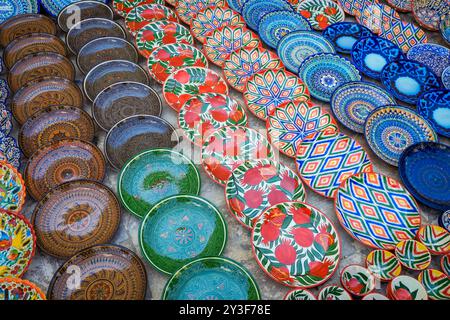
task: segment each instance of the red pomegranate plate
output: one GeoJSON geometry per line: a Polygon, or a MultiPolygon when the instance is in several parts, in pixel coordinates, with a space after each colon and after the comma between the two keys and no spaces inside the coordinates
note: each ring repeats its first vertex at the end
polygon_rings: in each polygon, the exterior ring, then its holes
{"type": "Polygon", "coordinates": [[[164,0],[113,0],[112,2],[114,11],[119,15],[124,18],[127,14],[129,12],[135,7],[142,4],[158,4],[162,5],[164,4],[164,0]]]}
{"type": "Polygon", "coordinates": [[[125,25],[126,29],[130,32],[132,36],[136,36],[137,32],[146,25],[152,22],[160,20],[166,20],[175,22],[179,22],[178,18],[173,10],[163,5],[157,4],[143,4],[135,7],[130,11],[128,13],[125,18],[125,25]]]}

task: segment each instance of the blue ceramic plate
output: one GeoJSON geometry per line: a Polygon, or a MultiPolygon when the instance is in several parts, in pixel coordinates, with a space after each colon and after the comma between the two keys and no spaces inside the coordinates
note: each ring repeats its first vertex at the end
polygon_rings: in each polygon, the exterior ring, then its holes
{"type": "Polygon", "coordinates": [[[446,89],[450,89],[450,66],[446,67],[448,68],[445,68],[441,76],[441,80],[443,85],[446,89]]]}
{"type": "Polygon", "coordinates": [[[0,23],[1,23],[12,17],[20,14],[37,13],[39,12],[39,0],[1,0],[0,7],[0,23]]]}
{"type": "Polygon", "coordinates": [[[398,99],[406,103],[415,104],[418,100],[421,94],[432,89],[439,89],[441,86],[438,78],[430,68],[419,62],[408,60],[401,60],[399,61],[394,61],[386,65],[382,70],[380,79],[386,90],[393,94],[398,99]]]}
{"type": "Polygon", "coordinates": [[[440,21],[439,28],[442,36],[445,41],[449,44],[450,44],[450,12],[446,14],[442,16],[441,15],[440,21]]]}
{"type": "Polygon", "coordinates": [[[383,89],[372,83],[358,81],[360,82],[349,82],[338,87],[334,92],[330,100],[331,109],[334,115],[344,126],[353,131],[360,133],[364,133],[364,124],[367,117],[371,111],[381,106],[397,104],[396,103],[395,99],[383,89]]]}
{"type": "Polygon", "coordinates": [[[367,37],[373,36],[373,33],[367,28],[357,23],[349,22],[340,22],[331,25],[324,30],[322,34],[325,38],[329,40],[334,46],[337,52],[349,54],[350,53],[355,42],[362,38],[367,37]]]}
{"type": "Polygon", "coordinates": [[[335,53],[334,47],[327,39],[313,31],[295,31],[283,37],[278,43],[277,50],[278,55],[287,69],[295,73],[297,73],[302,62],[309,56],[319,53],[335,53]]]}
{"type": "Polygon", "coordinates": [[[4,104],[8,98],[9,96],[9,87],[6,80],[4,79],[0,79],[0,103],[4,104]]]}
{"type": "MultiPolygon", "coordinates": [[[[41,2],[42,7],[53,17],[57,17],[61,10],[70,4],[80,1],[81,0],[40,0],[41,2]]],[[[105,3],[109,2],[109,0],[96,0],[94,1],[99,1],[105,3]]]]}
{"type": "Polygon", "coordinates": [[[431,123],[437,133],[450,138],[450,90],[442,89],[434,90],[428,91],[421,95],[418,101],[417,106],[417,112],[421,115],[431,123]]]}
{"type": "Polygon", "coordinates": [[[447,210],[440,215],[439,220],[439,225],[445,229],[449,232],[450,232],[450,210],[447,210]]]}
{"type": "Polygon", "coordinates": [[[249,27],[254,30],[258,31],[259,24],[264,15],[271,12],[281,10],[287,10],[295,12],[294,8],[285,0],[246,0],[242,8],[242,14],[244,19],[249,27]]]}
{"type": "Polygon", "coordinates": [[[269,46],[273,48],[276,48],[280,40],[285,36],[290,33],[294,31],[303,30],[311,30],[311,27],[308,21],[299,14],[288,10],[277,11],[271,12],[263,16],[261,20],[258,28],[261,39],[269,46]]]}
{"type": "Polygon", "coordinates": [[[358,71],[347,59],[339,57],[338,55],[329,53],[319,53],[311,56],[304,60],[300,67],[298,72],[299,76],[309,89],[311,96],[322,101],[329,102],[333,92],[341,85],[348,82],[361,80],[361,77],[358,71]]]}
{"type": "Polygon", "coordinates": [[[13,126],[12,123],[12,115],[10,111],[5,108],[1,109],[0,110],[0,130],[4,135],[8,135],[11,131],[13,126]]]}
{"type": "Polygon", "coordinates": [[[432,208],[440,210],[450,210],[450,147],[446,145],[433,142],[423,142],[409,147],[403,152],[399,160],[399,175],[406,189],[420,202],[432,208]]]}
{"type": "Polygon", "coordinates": [[[18,146],[17,142],[13,137],[6,135],[0,131],[0,151],[9,163],[16,168],[20,168],[20,164],[21,152],[18,146]]]}
{"type": "Polygon", "coordinates": [[[433,128],[428,121],[411,109],[401,106],[387,106],[378,108],[372,111],[367,118],[364,129],[364,133],[369,146],[382,160],[394,166],[398,166],[398,161],[402,152],[409,146],[420,142],[437,141],[437,137],[433,128]]]}
{"type": "Polygon", "coordinates": [[[399,47],[388,40],[377,36],[372,36],[370,37],[362,38],[355,43],[351,51],[352,60],[355,66],[364,74],[375,79],[379,79],[382,69],[390,62],[407,58],[399,47]]]}
{"type": "Polygon", "coordinates": [[[241,13],[242,7],[245,0],[227,0],[227,2],[230,8],[238,12],[239,13],[241,13]]]}
{"type": "Polygon", "coordinates": [[[430,68],[437,76],[441,76],[443,71],[446,67],[450,66],[450,49],[440,45],[429,43],[425,43],[423,44],[418,44],[414,46],[408,51],[407,56],[408,59],[417,61],[422,63],[430,68]]]}
{"type": "Polygon", "coordinates": [[[260,300],[260,295],[259,288],[250,273],[242,266],[231,259],[219,257],[210,257],[196,260],[184,266],[175,273],[166,285],[163,292],[162,299],[165,300],[260,300]]]}

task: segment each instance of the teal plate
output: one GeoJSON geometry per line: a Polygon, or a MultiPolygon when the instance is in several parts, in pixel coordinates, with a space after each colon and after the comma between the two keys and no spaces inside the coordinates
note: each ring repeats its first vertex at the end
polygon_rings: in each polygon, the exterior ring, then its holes
{"type": "Polygon", "coordinates": [[[147,260],[159,271],[168,274],[172,274],[181,267],[198,258],[213,256],[220,256],[224,249],[227,241],[227,227],[221,213],[213,204],[202,198],[190,195],[176,195],[162,200],[151,209],[141,223],[139,235],[139,243],[142,251],[147,260]]]}
{"type": "Polygon", "coordinates": [[[231,259],[219,257],[210,257],[196,260],[186,265],[176,272],[167,283],[162,296],[162,300],[258,300],[261,298],[258,286],[250,273],[242,266],[231,259]]]}
{"type": "Polygon", "coordinates": [[[118,179],[118,192],[121,203],[127,210],[139,217],[144,217],[155,204],[161,200],[167,197],[179,194],[183,194],[198,195],[200,190],[200,176],[196,167],[187,157],[177,152],[167,149],[151,149],[141,153],[129,160],[127,164],[122,169],[118,179]]]}

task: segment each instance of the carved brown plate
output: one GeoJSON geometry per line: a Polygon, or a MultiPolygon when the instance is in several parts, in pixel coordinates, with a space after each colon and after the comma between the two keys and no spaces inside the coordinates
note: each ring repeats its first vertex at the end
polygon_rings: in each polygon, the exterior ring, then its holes
{"type": "Polygon", "coordinates": [[[5,21],[0,29],[0,45],[5,47],[14,39],[27,34],[40,32],[45,33],[56,35],[57,28],[54,22],[49,18],[43,15],[39,14],[25,14],[21,15],[18,15],[5,21]]]}

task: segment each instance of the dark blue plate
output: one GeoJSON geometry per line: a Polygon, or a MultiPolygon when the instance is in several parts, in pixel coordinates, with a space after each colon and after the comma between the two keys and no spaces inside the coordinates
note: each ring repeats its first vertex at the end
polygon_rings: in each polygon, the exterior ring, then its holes
{"type": "Polygon", "coordinates": [[[9,87],[6,80],[2,79],[0,79],[0,103],[3,104],[5,103],[9,96],[9,87]]]}
{"type": "Polygon", "coordinates": [[[242,8],[242,15],[248,26],[253,30],[258,31],[259,24],[264,15],[271,12],[281,10],[288,10],[294,12],[296,11],[294,9],[287,0],[246,0],[242,8]]]}
{"type": "Polygon", "coordinates": [[[238,12],[239,13],[241,13],[242,7],[245,0],[227,0],[227,2],[230,8],[238,12]]]}
{"type": "Polygon", "coordinates": [[[421,63],[410,60],[402,60],[398,61],[394,61],[386,65],[382,70],[380,79],[385,88],[398,99],[406,103],[415,104],[423,93],[430,90],[437,89],[441,87],[438,76],[436,76],[430,68],[421,63]]]}
{"type": "Polygon", "coordinates": [[[450,209],[450,147],[446,145],[433,142],[423,142],[411,146],[404,150],[399,159],[399,175],[403,183],[409,192],[420,202],[432,208],[440,210],[446,210],[450,209]]]}
{"type": "Polygon", "coordinates": [[[421,95],[418,101],[417,106],[417,112],[421,115],[431,123],[437,133],[450,138],[450,90],[446,89],[440,89],[428,91],[421,95]]]}
{"type": "Polygon", "coordinates": [[[441,79],[442,83],[445,88],[450,89],[450,65],[444,69],[443,74],[442,72],[441,79]]]}
{"type": "Polygon", "coordinates": [[[375,79],[380,79],[380,75],[383,68],[384,67],[391,62],[406,58],[402,50],[396,45],[390,41],[377,36],[372,36],[370,37],[362,38],[355,43],[352,48],[351,53],[353,64],[364,74],[375,79]]]}
{"type": "Polygon", "coordinates": [[[439,220],[439,225],[445,229],[449,232],[450,232],[450,210],[447,210],[440,215],[439,220]]]}
{"type": "Polygon", "coordinates": [[[335,48],[337,52],[349,54],[350,53],[355,42],[364,37],[369,37],[374,35],[369,29],[357,23],[349,22],[340,22],[331,25],[323,31],[322,35],[332,43],[335,48]]]}
{"type": "Polygon", "coordinates": [[[19,169],[20,165],[21,152],[18,146],[17,142],[13,137],[6,135],[0,131],[0,151],[9,163],[13,166],[19,169]]]}
{"type": "Polygon", "coordinates": [[[450,65],[450,49],[443,46],[431,43],[422,43],[414,46],[408,51],[407,56],[408,59],[417,61],[422,63],[429,67],[436,75],[441,76],[445,68],[450,65]]]}

